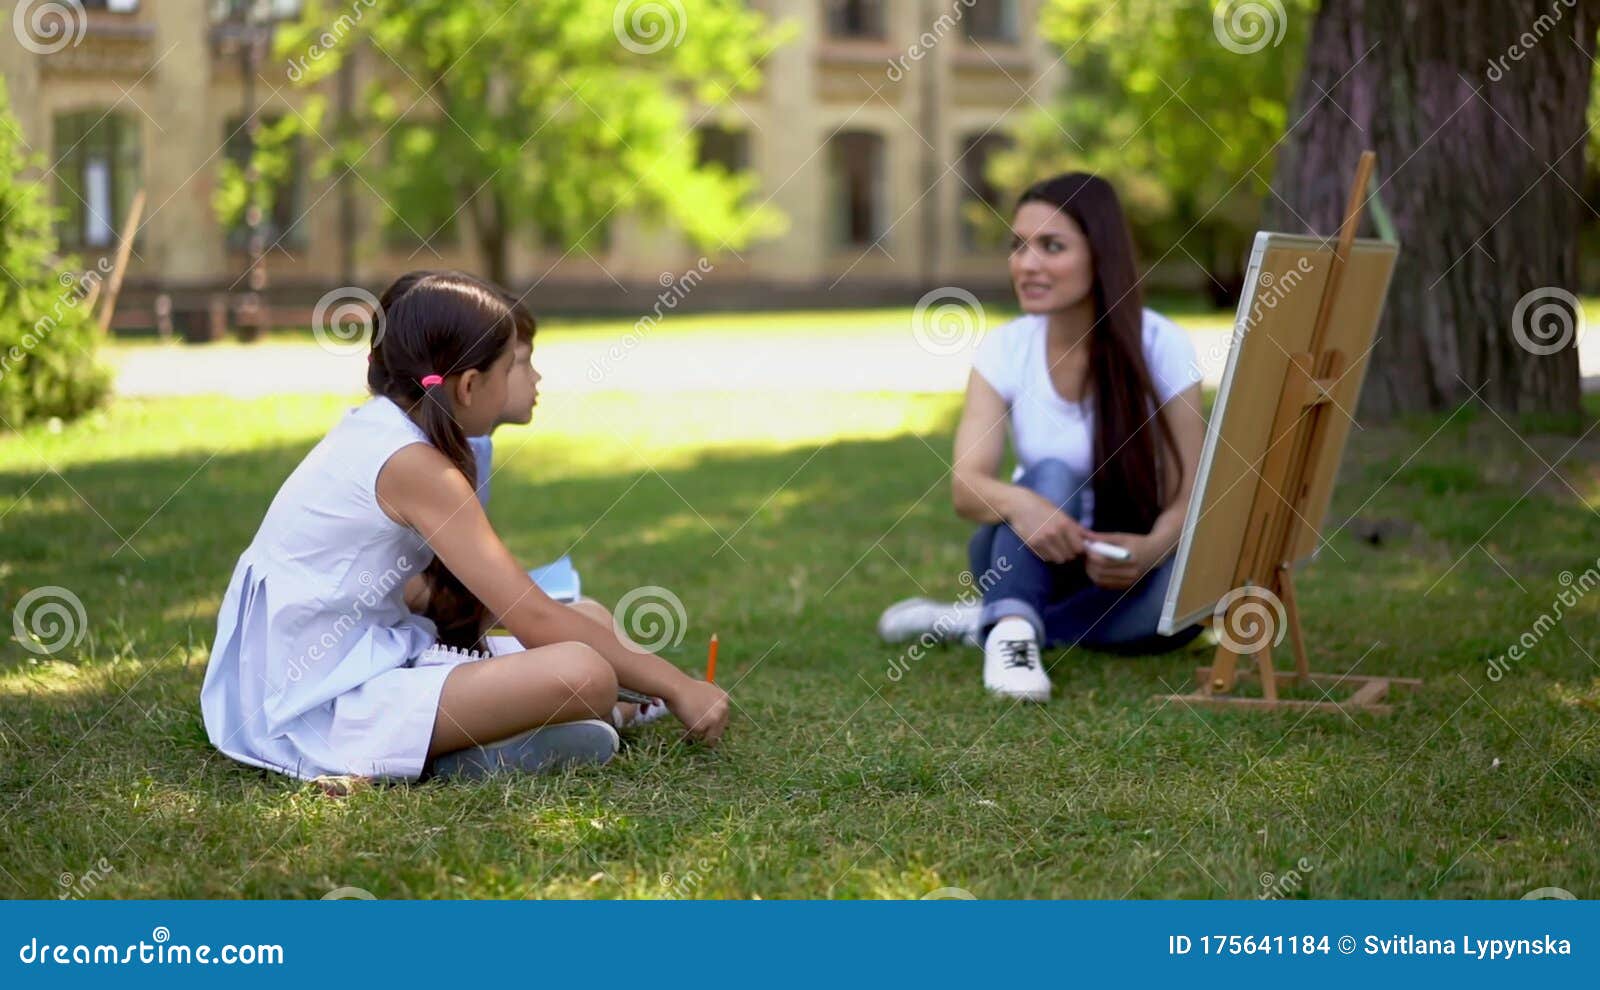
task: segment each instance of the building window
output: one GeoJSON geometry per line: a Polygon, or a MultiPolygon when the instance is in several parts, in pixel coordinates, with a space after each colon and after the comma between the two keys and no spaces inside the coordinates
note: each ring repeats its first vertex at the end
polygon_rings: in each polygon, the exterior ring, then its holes
{"type": "Polygon", "coordinates": [[[870,39],[879,40],[885,38],[885,17],[884,4],[879,0],[828,0],[826,15],[827,34],[836,38],[870,39]]]}
{"type": "Polygon", "coordinates": [[[880,135],[866,132],[840,132],[829,141],[829,155],[831,186],[830,203],[835,244],[847,247],[867,247],[885,234],[886,203],[884,154],[884,140],[880,135]]]}
{"type": "Polygon", "coordinates": [[[963,18],[967,39],[979,42],[991,42],[1014,43],[1020,39],[1018,3],[1014,0],[976,0],[963,18]]]}
{"type": "Polygon", "coordinates": [[[998,215],[1002,209],[1002,193],[988,178],[989,166],[994,155],[1010,148],[1012,143],[1007,136],[991,133],[982,133],[964,139],[959,167],[963,182],[961,193],[961,238],[963,246],[969,250],[988,249],[1004,243],[1008,233],[1004,219],[998,215]]]}
{"type": "Polygon", "coordinates": [[[699,140],[697,157],[699,166],[718,165],[730,174],[746,170],[749,166],[749,141],[746,132],[715,126],[702,126],[697,132],[699,140]]]}
{"type": "MultiPolygon", "coordinates": [[[[272,207],[262,218],[262,232],[267,248],[277,245],[292,248],[304,247],[307,241],[307,220],[304,216],[305,202],[305,188],[300,136],[296,135],[289,144],[286,170],[283,175],[264,177],[268,181],[275,181],[272,190],[272,207]]],[[[226,122],[225,155],[242,171],[248,168],[251,143],[242,117],[237,117],[226,122]]],[[[249,233],[248,224],[242,219],[227,229],[228,248],[239,250],[248,248],[249,233]]],[[[281,124],[281,117],[270,117],[263,115],[260,119],[260,130],[281,124]]]]}
{"type": "Polygon", "coordinates": [[[126,215],[140,182],[140,132],[137,120],[128,115],[90,110],[58,115],[54,121],[54,151],[56,159],[56,204],[61,212],[57,227],[58,239],[64,249],[107,248],[115,243],[118,226],[126,215]]]}
{"type": "MultiPolygon", "coordinates": [[[[248,21],[253,8],[256,8],[260,0],[213,0],[211,7],[213,22],[248,21]]],[[[260,7],[267,19],[285,20],[298,17],[303,7],[303,0],[268,0],[260,7]]]]}

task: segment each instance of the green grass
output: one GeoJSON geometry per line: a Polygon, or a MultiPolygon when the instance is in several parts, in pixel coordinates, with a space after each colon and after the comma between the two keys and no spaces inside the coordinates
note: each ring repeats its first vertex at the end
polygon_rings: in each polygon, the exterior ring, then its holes
{"type": "Polygon", "coordinates": [[[610,394],[547,401],[534,427],[500,434],[493,517],[511,548],[532,563],[572,549],[590,593],[610,603],[642,584],[666,586],[685,603],[688,635],[667,657],[696,669],[711,631],[722,634],[722,680],[732,686],[738,715],[719,751],[684,749],[657,723],[606,770],[477,785],[379,786],[336,799],[311,786],[235,765],[208,747],[196,700],[225,580],[280,482],[346,403],[338,399],[125,401],[64,429],[0,438],[0,606],[41,585],[69,588],[85,605],[87,637],[50,659],[0,645],[0,895],[54,897],[94,870],[93,897],[317,897],[345,885],[386,897],[916,897],[945,886],[993,897],[1257,897],[1265,874],[1297,876],[1293,897],[1505,897],[1548,886],[1600,895],[1600,665],[1600,593],[1591,593],[1496,683],[1485,670],[1552,605],[1563,573],[1595,567],[1600,525],[1595,435],[1561,459],[1574,437],[1533,437],[1534,453],[1487,412],[1358,432],[1331,515],[1390,521],[1400,537],[1375,548],[1342,529],[1299,585],[1315,666],[1424,676],[1428,684],[1391,718],[1203,713],[1150,698],[1187,685],[1206,648],[1135,660],[1070,650],[1051,656],[1058,697],[1048,707],[1009,707],[984,696],[973,651],[937,649],[891,680],[895,651],[874,641],[871,625],[884,603],[919,590],[954,597],[968,528],[951,515],[944,476],[956,396],[731,394],[639,398],[610,394]]]}

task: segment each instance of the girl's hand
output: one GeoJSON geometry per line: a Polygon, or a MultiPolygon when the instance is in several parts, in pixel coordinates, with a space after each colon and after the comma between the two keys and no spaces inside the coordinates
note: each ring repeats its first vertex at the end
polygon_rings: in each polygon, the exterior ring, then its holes
{"type": "Polygon", "coordinates": [[[1085,553],[1085,567],[1088,578],[1097,586],[1112,590],[1121,590],[1132,586],[1159,562],[1160,555],[1147,536],[1118,533],[1100,533],[1084,530],[1084,539],[1096,540],[1122,547],[1130,553],[1129,559],[1118,561],[1089,550],[1085,553]]]}
{"type": "Polygon", "coordinates": [[[727,693],[713,683],[686,678],[683,687],[668,702],[669,709],[687,728],[686,736],[712,746],[717,743],[725,728],[729,715],[729,703],[727,693]]]}
{"type": "Polygon", "coordinates": [[[1051,502],[1035,493],[1023,490],[1021,503],[1006,520],[1012,529],[1034,553],[1047,562],[1060,563],[1077,558],[1084,553],[1085,529],[1079,522],[1063,512],[1051,502]]]}

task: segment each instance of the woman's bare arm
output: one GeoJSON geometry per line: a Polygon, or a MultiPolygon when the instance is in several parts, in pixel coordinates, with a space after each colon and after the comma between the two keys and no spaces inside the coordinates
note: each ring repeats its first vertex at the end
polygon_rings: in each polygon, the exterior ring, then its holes
{"type": "Polygon", "coordinates": [[[1159,413],[1165,420],[1177,447],[1178,463],[1172,463],[1170,451],[1165,454],[1167,468],[1178,472],[1179,483],[1174,498],[1157,518],[1150,533],[1151,542],[1163,558],[1174,550],[1178,544],[1195,482],[1198,463],[1204,440],[1205,425],[1200,384],[1195,384],[1183,390],[1162,406],[1159,413]]]}
{"type": "Polygon", "coordinates": [[[1091,552],[1086,559],[1088,577],[1098,585],[1108,588],[1126,588],[1165,560],[1175,549],[1180,539],[1194,485],[1205,429],[1200,386],[1196,383],[1168,400],[1158,411],[1171,431],[1177,448],[1177,462],[1173,461],[1171,451],[1162,450],[1164,477],[1177,471],[1178,483],[1174,497],[1158,516],[1148,534],[1101,533],[1087,530],[1087,537],[1122,546],[1133,554],[1129,560],[1117,561],[1091,552]]]}
{"type": "Polygon", "coordinates": [[[978,523],[1002,522],[1010,525],[1030,548],[1043,559],[1054,562],[1069,560],[1082,553],[1082,526],[1038,493],[996,478],[1004,454],[1009,410],[1007,403],[980,374],[971,372],[962,416],[956,432],[952,476],[952,499],[958,515],[978,523]]]}

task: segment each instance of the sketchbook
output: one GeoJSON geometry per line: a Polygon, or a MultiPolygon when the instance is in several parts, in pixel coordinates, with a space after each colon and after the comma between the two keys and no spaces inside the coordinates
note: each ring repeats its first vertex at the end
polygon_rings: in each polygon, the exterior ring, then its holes
{"type": "Polygon", "coordinates": [[[528,572],[530,577],[547,595],[560,602],[569,603],[578,601],[581,596],[581,586],[580,575],[573,565],[570,556],[564,555],[554,562],[532,569],[528,572]]]}

